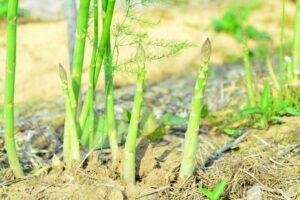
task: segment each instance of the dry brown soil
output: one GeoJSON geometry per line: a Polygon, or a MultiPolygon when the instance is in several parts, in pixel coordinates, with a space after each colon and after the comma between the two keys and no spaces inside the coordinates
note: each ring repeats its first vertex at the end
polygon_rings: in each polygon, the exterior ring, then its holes
{"type": "Polygon", "coordinates": [[[87,165],[85,162],[81,168],[65,169],[60,162],[54,162],[53,167],[42,171],[40,176],[21,179],[13,179],[11,173],[2,174],[5,181],[0,184],[0,198],[7,199],[104,199],[112,200],[131,199],[205,199],[202,195],[196,192],[198,187],[206,187],[212,190],[221,179],[225,178],[229,181],[222,196],[222,199],[239,199],[247,197],[254,186],[259,188],[263,199],[300,199],[299,183],[300,165],[300,117],[293,117],[284,119],[284,124],[272,126],[269,130],[250,130],[245,133],[242,140],[234,146],[232,150],[225,154],[204,172],[199,168],[210,155],[210,152],[214,152],[227,142],[228,137],[221,135],[217,136],[205,133],[200,133],[200,150],[197,156],[198,166],[193,178],[186,180],[178,180],[178,173],[181,155],[181,147],[182,139],[172,136],[168,137],[153,146],[144,140],[140,141],[137,148],[137,186],[126,186],[122,180],[122,161],[113,167],[107,157],[87,165]]]}

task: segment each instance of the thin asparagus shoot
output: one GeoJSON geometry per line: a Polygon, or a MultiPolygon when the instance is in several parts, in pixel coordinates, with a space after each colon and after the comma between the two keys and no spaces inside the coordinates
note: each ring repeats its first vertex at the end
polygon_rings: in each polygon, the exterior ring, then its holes
{"type": "Polygon", "coordinates": [[[109,140],[112,157],[113,162],[117,160],[118,156],[118,148],[117,135],[115,119],[114,106],[113,84],[113,72],[112,57],[111,53],[110,42],[105,56],[104,68],[105,74],[105,82],[106,102],[106,121],[106,125],[108,133],[109,140]]]}
{"type": "Polygon", "coordinates": [[[289,56],[285,56],[284,59],[285,64],[286,68],[286,73],[288,74],[286,74],[289,87],[292,87],[294,83],[294,79],[293,75],[294,77],[293,71],[292,60],[289,56]]]}
{"type": "Polygon", "coordinates": [[[208,66],[211,54],[211,44],[209,39],[206,40],[202,47],[201,52],[201,63],[199,69],[197,80],[195,85],[194,94],[192,101],[191,110],[188,123],[187,130],[185,134],[184,148],[183,153],[181,164],[179,178],[185,179],[191,176],[194,171],[196,155],[198,143],[198,133],[201,117],[201,112],[203,105],[203,99],[207,76],[208,74],[208,66]]]}
{"type": "Polygon", "coordinates": [[[93,148],[94,144],[94,123],[95,119],[94,106],[94,88],[95,90],[94,81],[95,67],[97,51],[98,39],[98,0],[94,0],[93,7],[94,11],[93,15],[94,14],[93,18],[94,20],[94,31],[93,50],[92,55],[90,68],[89,75],[89,86],[88,91],[90,100],[89,111],[89,115],[90,121],[88,129],[89,139],[89,148],[90,152],[93,148]]]}
{"type": "MultiPolygon", "coordinates": [[[[110,146],[112,154],[112,158],[113,162],[117,160],[118,154],[118,148],[117,135],[115,119],[114,110],[114,105],[113,84],[113,67],[112,60],[111,43],[110,38],[109,36],[108,41],[107,48],[105,54],[104,63],[105,85],[106,100],[105,101],[106,108],[105,113],[106,117],[105,120],[109,138],[110,146]]],[[[105,24],[107,7],[108,0],[102,1],[103,20],[103,24],[105,24]]]]}
{"type": "Polygon", "coordinates": [[[280,86],[279,95],[280,100],[282,100],[284,93],[284,71],[283,67],[284,63],[284,42],[285,24],[285,7],[286,1],[284,0],[282,0],[282,15],[281,28],[280,41],[280,45],[279,54],[280,52],[279,59],[279,69],[280,73],[279,82],[280,86]]]}
{"type": "Polygon", "coordinates": [[[71,104],[70,95],[70,91],[68,85],[67,75],[65,70],[60,64],[59,69],[59,73],[61,81],[62,90],[63,90],[66,113],[65,128],[63,147],[63,151],[64,159],[66,163],[69,168],[71,165],[73,160],[78,161],[80,161],[80,150],[79,141],[77,137],[77,130],[76,123],[74,115],[71,104]]]}
{"type": "Polygon", "coordinates": [[[18,0],[8,0],[7,21],[7,46],[5,78],[5,85],[4,114],[5,148],[6,148],[8,159],[10,166],[15,176],[19,178],[24,176],[18,157],[16,150],[16,146],[14,136],[14,94],[15,78],[16,56],[16,46],[17,40],[16,42],[17,26],[17,20],[18,0]]]}
{"type": "Polygon", "coordinates": [[[135,166],[135,160],[136,142],[138,131],[138,126],[140,115],[143,97],[143,93],[145,74],[145,52],[142,46],[140,45],[139,45],[136,56],[136,58],[138,62],[137,83],[133,106],[132,113],[129,126],[128,134],[126,140],[124,152],[125,152],[124,166],[124,170],[123,172],[124,176],[124,180],[126,184],[135,184],[135,171],[136,173],[135,166]]]}
{"type": "Polygon", "coordinates": [[[280,88],[279,83],[276,77],[273,67],[272,63],[269,57],[266,59],[266,66],[267,66],[270,77],[272,80],[273,84],[274,84],[277,91],[279,91],[280,88]]]}
{"type": "Polygon", "coordinates": [[[286,68],[286,78],[288,85],[288,87],[286,89],[286,97],[290,103],[293,99],[293,93],[294,87],[293,89],[294,83],[294,76],[293,71],[292,60],[289,56],[285,56],[284,61],[286,68]]]}
{"type": "Polygon", "coordinates": [[[243,45],[243,55],[244,65],[246,76],[247,93],[248,97],[248,103],[250,107],[256,107],[256,103],[254,89],[253,79],[250,65],[249,56],[249,52],[247,43],[245,39],[244,39],[242,43],[243,45]]]}
{"type": "Polygon", "coordinates": [[[294,35],[294,39],[293,54],[293,66],[294,70],[300,71],[300,0],[297,0],[297,9],[295,17],[294,35]]]}

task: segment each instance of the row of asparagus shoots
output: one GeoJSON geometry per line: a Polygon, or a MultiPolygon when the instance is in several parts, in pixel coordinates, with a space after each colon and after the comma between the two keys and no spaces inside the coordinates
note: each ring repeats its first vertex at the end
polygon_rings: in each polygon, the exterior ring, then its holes
{"type": "MultiPolygon", "coordinates": [[[[90,66],[88,91],[84,99],[83,105],[81,110],[79,110],[79,99],[85,43],[87,31],[89,14],[89,0],[81,0],[80,5],[77,22],[75,46],[71,79],[68,81],[66,72],[62,66],[58,67],[64,96],[66,112],[64,140],[63,148],[64,152],[64,160],[69,167],[73,161],[80,161],[80,143],[87,146],[91,152],[95,147],[95,130],[97,115],[94,110],[94,99],[95,91],[102,65],[104,65],[105,87],[106,96],[105,101],[106,108],[105,113],[105,125],[107,128],[113,162],[118,158],[118,149],[114,109],[113,82],[113,69],[112,54],[110,44],[110,28],[114,10],[115,0],[102,0],[102,18],[103,26],[100,41],[98,38],[98,0],[94,0],[93,4],[94,10],[94,34],[93,49],[90,66]]],[[[9,0],[9,5],[7,21],[7,57],[5,81],[5,107],[4,111],[5,123],[5,144],[10,165],[14,173],[18,178],[24,175],[17,156],[14,138],[14,119],[13,114],[15,65],[16,61],[16,25],[18,0],[9,0]]],[[[206,40],[201,51],[201,62],[197,79],[194,91],[188,125],[185,137],[183,153],[179,177],[185,179],[193,175],[195,165],[198,142],[198,133],[201,117],[201,112],[203,105],[203,98],[208,71],[208,67],[211,51],[211,45],[209,40],[206,40]]],[[[139,121],[142,104],[145,73],[145,66],[146,54],[141,44],[137,51],[136,58],[138,67],[137,74],[137,85],[133,105],[132,115],[130,121],[128,133],[125,146],[124,175],[124,181],[129,184],[135,184],[135,155],[139,121]]],[[[299,36],[295,33],[295,40],[293,64],[288,63],[288,75],[292,81],[295,81],[295,77],[291,71],[298,68],[297,60],[299,57],[299,36]]],[[[249,64],[249,53],[246,43],[244,43],[244,58],[247,75],[248,89],[253,87],[250,65],[249,64]]],[[[299,32],[299,4],[300,0],[297,0],[297,10],[295,32],[299,32]]],[[[248,91],[250,105],[255,103],[254,91],[248,91]]]]}
{"type": "MultiPolygon", "coordinates": [[[[77,23],[75,45],[71,78],[68,82],[66,70],[60,64],[59,71],[64,98],[66,113],[64,135],[63,151],[64,160],[67,166],[71,166],[73,161],[80,161],[80,143],[88,143],[88,148],[92,151],[95,145],[94,136],[95,125],[94,98],[94,94],[102,64],[104,63],[106,98],[105,100],[106,108],[105,118],[113,160],[117,158],[118,148],[114,115],[113,84],[113,69],[110,42],[110,29],[114,8],[115,0],[102,1],[103,31],[98,45],[98,1],[94,0],[94,33],[93,50],[90,67],[88,92],[85,97],[82,109],[78,114],[79,99],[85,44],[89,14],[89,0],[81,0],[79,10],[77,23]]],[[[7,56],[5,104],[5,143],[11,168],[17,177],[21,177],[24,175],[17,156],[14,138],[14,119],[13,115],[14,85],[16,53],[16,19],[18,0],[10,0],[9,3],[7,33],[7,56]]],[[[185,178],[192,175],[194,168],[198,139],[197,135],[199,126],[203,99],[203,94],[206,82],[208,69],[207,67],[211,50],[211,46],[208,39],[202,47],[202,60],[196,85],[186,137],[181,169],[180,177],[185,178]]],[[[136,59],[138,62],[137,85],[132,114],[125,146],[124,177],[125,182],[129,184],[135,184],[135,157],[136,141],[138,133],[138,125],[141,109],[145,75],[145,64],[146,56],[143,48],[140,44],[137,51],[136,59]]]]}
{"type": "MultiPolygon", "coordinates": [[[[198,143],[198,134],[201,117],[201,112],[203,105],[203,99],[207,76],[208,74],[208,65],[211,53],[211,44],[208,38],[203,45],[201,51],[201,62],[195,87],[189,119],[188,126],[185,136],[184,148],[180,171],[180,178],[185,179],[193,175],[194,170],[197,151],[198,143]]],[[[136,88],[131,116],[130,121],[128,133],[126,140],[124,152],[124,166],[123,170],[124,174],[124,179],[125,183],[130,184],[135,184],[136,180],[135,162],[136,150],[136,142],[138,134],[138,128],[141,110],[142,106],[144,86],[145,72],[145,60],[146,55],[143,47],[139,45],[136,55],[136,59],[138,66],[136,88]]]]}
{"type": "Polygon", "coordinates": [[[86,144],[88,140],[88,132],[84,131],[87,125],[89,121],[89,115],[91,115],[92,109],[91,103],[94,101],[92,97],[95,97],[91,93],[95,90],[101,69],[102,63],[104,64],[105,68],[104,72],[105,76],[106,102],[106,115],[109,117],[105,117],[110,120],[105,120],[108,125],[109,129],[109,137],[110,145],[112,153],[113,160],[116,160],[117,156],[118,148],[115,126],[110,125],[115,123],[114,117],[114,113],[113,86],[112,88],[113,76],[112,77],[113,70],[112,59],[110,47],[110,27],[112,19],[114,8],[115,0],[108,0],[106,1],[102,1],[103,31],[97,49],[95,65],[94,72],[93,91],[90,89],[85,97],[81,112],[79,116],[79,126],[81,131],[82,129],[82,134],[80,135],[82,144],[86,144]]]}
{"type": "MultiPolygon", "coordinates": [[[[76,34],[73,65],[72,70],[71,80],[68,91],[69,95],[64,94],[66,102],[70,102],[71,108],[71,112],[66,103],[66,115],[64,141],[64,159],[67,165],[70,166],[73,160],[78,161],[80,160],[80,146],[79,141],[91,151],[92,151],[96,144],[94,139],[95,131],[95,118],[96,118],[94,110],[94,94],[101,69],[102,64],[104,63],[105,69],[106,85],[110,84],[112,85],[112,64],[105,64],[108,63],[112,63],[110,52],[110,28],[114,10],[115,0],[110,0],[102,1],[102,17],[103,27],[100,42],[98,40],[98,30],[99,26],[98,13],[98,0],[93,0],[93,15],[94,29],[93,48],[89,71],[89,83],[87,93],[85,97],[81,112],[79,114],[79,97],[82,73],[82,69],[85,43],[88,25],[89,13],[89,7],[90,1],[86,0],[81,0],[78,16],[76,34]],[[75,123],[75,127],[72,127],[70,121],[75,123]],[[77,140],[76,144],[73,142],[74,138],[77,140]]],[[[118,146],[117,144],[114,127],[113,126],[113,131],[110,127],[109,139],[113,157],[116,160],[118,146]]],[[[105,88],[110,90],[107,94],[107,102],[106,106],[108,111],[106,116],[114,116],[113,101],[112,92],[112,86],[111,86],[105,88]]],[[[62,79],[63,90],[65,94],[67,90],[65,88],[65,79],[62,79]]],[[[112,123],[111,120],[105,120],[108,122],[112,123]]]]}
{"type": "MultiPolygon", "coordinates": [[[[183,179],[186,179],[192,175],[194,171],[198,141],[198,133],[201,117],[201,111],[203,104],[203,96],[205,88],[208,71],[208,65],[211,52],[211,45],[209,40],[206,40],[202,48],[201,55],[201,62],[198,76],[194,92],[187,130],[185,136],[184,148],[179,177],[183,179]]],[[[300,68],[300,19],[300,0],[297,0],[297,11],[295,19],[295,28],[293,60],[293,64],[290,58],[286,57],[283,61],[283,47],[285,12],[285,0],[283,0],[282,27],[281,34],[280,57],[280,81],[278,82],[274,75],[273,69],[269,61],[269,70],[271,78],[275,79],[275,84],[279,91],[279,95],[283,97],[284,80],[287,80],[289,87],[296,83],[300,68]],[[286,67],[284,72],[283,68],[284,63],[286,67]]],[[[254,88],[250,65],[248,48],[246,40],[243,41],[244,61],[246,74],[248,98],[248,102],[250,106],[256,106],[254,88]]],[[[128,160],[125,163],[133,159],[132,157],[135,149],[133,148],[131,152],[129,150],[126,155],[128,160]]],[[[124,178],[129,183],[133,183],[134,179],[131,177],[135,174],[131,174],[124,178]]],[[[136,119],[134,119],[132,123],[136,123],[136,119]]],[[[286,97],[290,97],[288,93],[286,97]]]]}

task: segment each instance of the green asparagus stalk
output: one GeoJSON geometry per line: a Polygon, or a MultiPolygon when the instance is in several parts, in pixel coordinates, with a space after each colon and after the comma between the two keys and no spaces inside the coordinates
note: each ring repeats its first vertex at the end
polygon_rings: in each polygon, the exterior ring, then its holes
{"type": "Polygon", "coordinates": [[[9,163],[11,168],[13,172],[16,177],[23,177],[24,175],[17,155],[15,142],[14,135],[14,90],[15,78],[16,56],[16,44],[17,24],[17,20],[18,0],[8,0],[7,23],[7,50],[6,61],[5,84],[5,91],[4,110],[5,142],[5,146],[7,153],[9,163]]]}
{"type": "Polygon", "coordinates": [[[300,71],[300,0],[297,0],[297,9],[295,19],[294,36],[293,56],[293,68],[296,70],[300,71]]]}
{"type": "Polygon", "coordinates": [[[280,88],[279,83],[277,79],[274,71],[273,66],[269,57],[268,59],[267,57],[266,61],[266,65],[268,69],[268,71],[273,83],[275,86],[277,91],[279,91],[280,88]]]}
{"type": "MultiPolygon", "coordinates": [[[[107,5],[107,9],[105,13],[102,13],[105,15],[105,19],[102,33],[99,45],[98,44],[98,49],[96,61],[96,65],[94,81],[94,87],[96,87],[98,80],[98,78],[100,73],[103,60],[106,49],[109,42],[110,30],[111,23],[113,15],[115,0],[108,0],[107,5]]],[[[82,109],[79,120],[80,128],[83,131],[87,120],[89,109],[89,103],[90,105],[89,98],[89,94],[87,94],[84,100],[84,103],[82,109]]]]}
{"type": "Polygon", "coordinates": [[[80,0],[80,3],[78,15],[76,28],[75,43],[73,60],[72,73],[72,79],[71,81],[72,91],[74,95],[76,102],[78,102],[78,98],[80,89],[82,72],[82,67],[84,58],[85,46],[86,35],[87,31],[89,15],[90,0],[80,0]]]}
{"type": "Polygon", "coordinates": [[[128,134],[126,140],[124,152],[125,152],[124,167],[124,180],[126,184],[135,184],[135,160],[136,142],[138,131],[138,126],[140,115],[141,108],[142,104],[143,94],[144,83],[145,73],[145,52],[142,46],[140,45],[139,45],[136,56],[138,62],[137,85],[134,100],[133,108],[129,126],[128,134]]]}
{"type": "Polygon", "coordinates": [[[280,100],[282,100],[284,93],[284,71],[283,67],[284,63],[284,41],[285,23],[285,7],[286,1],[284,0],[282,0],[282,17],[281,26],[280,43],[280,47],[279,51],[280,55],[279,59],[280,63],[279,69],[280,73],[279,82],[280,86],[279,95],[280,100]]]}
{"type": "Polygon", "coordinates": [[[80,150],[79,141],[77,137],[77,129],[76,125],[75,116],[72,109],[70,97],[70,93],[71,93],[68,86],[67,76],[66,72],[62,66],[60,64],[59,69],[59,71],[64,98],[65,104],[66,113],[65,128],[63,147],[63,152],[65,163],[66,161],[67,166],[71,166],[73,160],[78,161],[80,161],[80,150]]]}
{"type": "Polygon", "coordinates": [[[286,78],[288,85],[288,86],[285,91],[286,91],[286,97],[290,102],[293,101],[293,93],[294,87],[293,89],[294,81],[294,76],[293,71],[292,60],[289,56],[285,56],[284,60],[286,68],[286,78]]]}
{"type": "Polygon", "coordinates": [[[111,53],[110,42],[108,48],[106,52],[104,65],[105,77],[106,100],[106,126],[107,128],[110,145],[110,147],[112,155],[112,160],[116,162],[118,155],[118,148],[117,135],[115,119],[114,109],[114,105],[113,84],[113,74],[112,57],[111,53]]]}
{"type": "Polygon", "coordinates": [[[287,56],[285,56],[284,61],[285,61],[286,71],[287,74],[286,74],[289,87],[292,87],[294,83],[294,79],[292,62],[291,58],[287,56]]]}
{"type": "Polygon", "coordinates": [[[185,179],[189,177],[193,174],[195,163],[197,149],[198,143],[198,133],[201,117],[201,112],[203,105],[203,97],[206,84],[206,81],[208,73],[208,65],[211,53],[211,44],[208,38],[203,45],[201,51],[201,62],[195,87],[194,94],[192,101],[191,110],[189,118],[187,130],[185,134],[185,138],[183,155],[181,163],[179,178],[185,179]]]}
{"type": "MultiPolygon", "coordinates": [[[[109,138],[110,146],[112,154],[112,158],[113,162],[117,160],[118,152],[118,147],[117,136],[115,119],[114,110],[114,105],[113,84],[113,69],[111,47],[111,43],[110,38],[109,36],[107,47],[105,54],[104,67],[105,80],[106,104],[106,120],[105,120],[109,138]]],[[[107,0],[103,0],[102,2],[103,20],[103,24],[105,24],[106,16],[105,12],[107,9],[107,5],[108,1],[107,0]]]]}
{"type": "Polygon", "coordinates": [[[243,52],[244,64],[246,76],[247,91],[248,97],[248,102],[251,107],[256,107],[256,103],[254,89],[253,80],[250,66],[249,57],[249,52],[247,43],[244,39],[243,44],[243,52]]]}
{"type": "Polygon", "coordinates": [[[94,145],[94,123],[95,119],[94,106],[94,88],[95,88],[94,84],[94,80],[95,68],[97,51],[98,39],[98,0],[94,0],[94,25],[94,32],[93,49],[91,61],[89,76],[89,86],[88,90],[90,101],[89,115],[90,121],[88,129],[89,135],[89,150],[92,150],[94,145]]]}

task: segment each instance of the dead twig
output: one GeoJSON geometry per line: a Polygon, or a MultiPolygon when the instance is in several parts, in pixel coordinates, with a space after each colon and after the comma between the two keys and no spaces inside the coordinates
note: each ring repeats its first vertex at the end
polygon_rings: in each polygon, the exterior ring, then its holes
{"type": "Polygon", "coordinates": [[[149,196],[154,194],[165,190],[171,188],[171,186],[164,186],[162,187],[161,187],[146,193],[142,195],[137,197],[137,199],[143,198],[144,197],[149,196]]]}
{"type": "Polygon", "coordinates": [[[47,189],[55,185],[53,184],[51,184],[42,188],[31,196],[35,196],[38,195],[38,194],[43,192],[47,189]]]}
{"type": "Polygon", "coordinates": [[[224,145],[223,147],[210,156],[209,157],[204,163],[202,167],[201,167],[204,171],[209,167],[213,165],[214,161],[218,160],[222,154],[230,150],[234,146],[236,145],[245,139],[249,133],[249,131],[242,133],[240,136],[224,145]]]}
{"type": "Polygon", "coordinates": [[[296,149],[300,147],[300,143],[293,145],[289,147],[284,150],[279,154],[279,158],[285,156],[290,153],[294,151],[296,149]]]}
{"type": "Polygon", "coordinates": [[[26,177],[13,180],[10,180],[0,183],[0,187],[7,186],[11,185],[12,184],[27,180],[36,176],[28,176],[26,177]]]}

